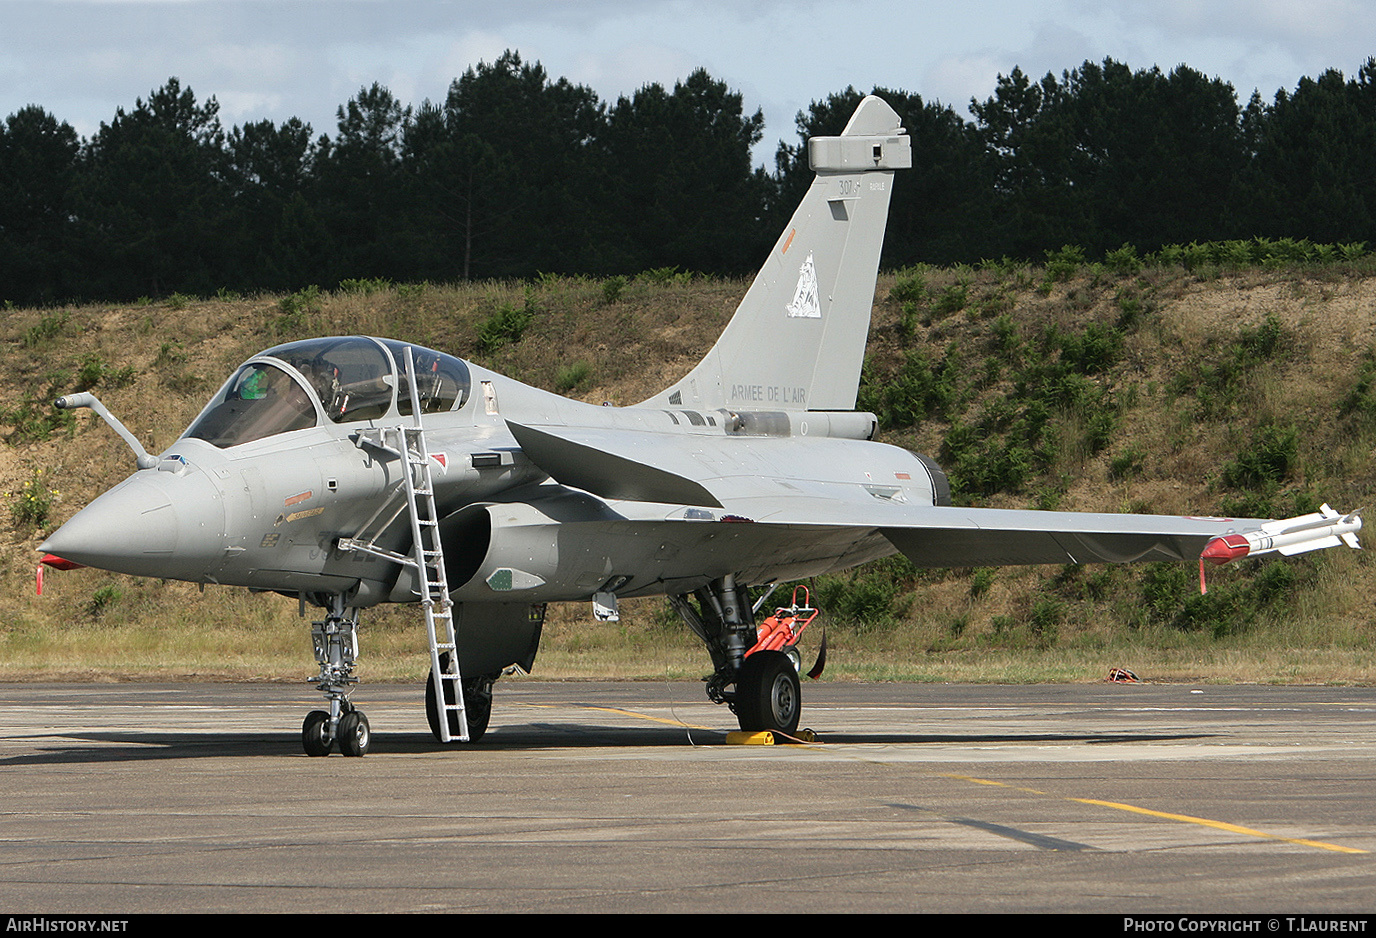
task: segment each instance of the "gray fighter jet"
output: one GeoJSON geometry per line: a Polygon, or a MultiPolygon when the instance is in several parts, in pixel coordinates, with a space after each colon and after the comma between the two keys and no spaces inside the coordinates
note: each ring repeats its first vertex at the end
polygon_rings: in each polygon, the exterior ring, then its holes
{"type": "Polygon", "coordinates": [[[432,349],[370,337],[319,338],[272,347],[241,365],[172,447],[153,457],[88,393],[64,398],[58,406],[95,408],[133,447],[140,469],[74,516],[42,545],[50,563],[284,593],[325,610],[311,630],[328,709],[310,712],[303,725],[303,747],[312,755],[365,753],[371,736],[368,721],[352,702],[358,611],[380,603],[419,603],[430,631],[431,676],[425,702],[432,730],[440,740],[475,741],[487,727],[493,683],[508,667],[533,668],[546,602],[592,600],[596,615],[612,618],[618,598],[664,595],[708,648],[714,669],[707,696],[732,708],[742,729],[795,733],[800,713],[799,659],[790,629],[774,642],[760,641],[749,590],[840,570],[900,551],[920,567],[1174,560],[1219,562],[1274,550],[1287,553],[1356,542],[1361,518],[1332,511],[1281,521],[979,509],[951,506],[946,476],[932,459],[871,441],[877,418],[854,411],[894,173],[913,165],[909,142],[892,108],[871,96],[862,102],[841,135],[808,141],[814,181],[714,348],[678,383],[634,407],[595,406],[564,399],[432,349]]]}

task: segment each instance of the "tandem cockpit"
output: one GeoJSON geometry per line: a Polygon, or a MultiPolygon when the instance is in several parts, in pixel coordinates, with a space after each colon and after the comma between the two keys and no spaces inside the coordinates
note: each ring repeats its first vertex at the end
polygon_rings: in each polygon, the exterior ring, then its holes
{"type": "Polygon", "coordinates": [[[406,359],[409,349],[421,414],[455,411],[466,403],[472,386],[468,364],[450,355],[395,340],[353,336],[303,340],[273,347],[251,358],[230,377],[182,436],[202,440],[222,449],[284,433],[323,425],[378,420],[391,413],[409,417],[414,413],[406,359]]]}

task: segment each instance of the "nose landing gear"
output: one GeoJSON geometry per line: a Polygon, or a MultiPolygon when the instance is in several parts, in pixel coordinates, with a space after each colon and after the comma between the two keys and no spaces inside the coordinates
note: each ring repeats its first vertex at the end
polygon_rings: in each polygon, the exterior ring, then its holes
{"type": "Polygon", "coordinates": [[[347,699],[356,680],[352,673],[357,654],[357,630],[358,608],[345,607],[342,595],[331,595],[329,611],[324,621],[312,623],[312,636],[316,660],[321,665],[316,688],[328,696],[329,710],[313,710],[304,719],[302,729],[303,749],[308,756],[327,756],[337,743],[341,755],[360,757],[367,753],[371,740],[370,726],[365,715],[347,699]]]}
{"type": "Polygon", "coordinates": [[[347,756],[361,756],[367,753],[371,740],[370,725],[365,715],[357,709],[351,709],[340,717],[331,731],[332,722],[330,714],[319,709],[309,713],[303,722],[302,733],[303,748],[308,756],[327,756],[337,742],[341,754],[347,756]]]}

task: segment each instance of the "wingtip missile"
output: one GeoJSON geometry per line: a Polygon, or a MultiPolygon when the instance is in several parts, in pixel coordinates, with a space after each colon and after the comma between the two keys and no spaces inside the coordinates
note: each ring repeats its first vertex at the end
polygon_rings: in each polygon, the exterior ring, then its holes
{"type": "Polygon", "coordinates": [[[1360,549],[1357,533],[1363,526],[1359,511],[1341,515],[1325,503],[1318,512],[1283,520],[1268,522],[1255,531],[1222,535],[1211,539],[1200,554],[1201,593],[1206,592],[1204,581],[1204,566],[1206,562],[1218,566],[1244,557],[1276,552],[1289,556],[1314,550],[1345,545],[1351,548],[1360,549]]]}
{"type": "Polygon", "coordinates": [[[1210,539],[1201,554],[1201,559],[1219,565],[1244,557],[1276,552],[1289,556],[1313,550],[1342,545],[1360,549],[1356,534],[1362,528],[1362,519],[1357,511],[1343,516],[1325,503],[1318,512],[1279,521],[1268,522],[1256,531],[1223,535],[1210,539]]]}

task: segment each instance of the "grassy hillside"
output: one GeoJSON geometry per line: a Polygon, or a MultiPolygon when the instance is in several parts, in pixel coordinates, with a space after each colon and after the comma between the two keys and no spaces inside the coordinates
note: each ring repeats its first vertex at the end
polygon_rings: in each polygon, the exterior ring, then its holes
{"type": "MultiPolygon", "coordinates": [[[[1281,516],[1311,510],[1324,500],[1343,510],[1369,505],[1376,472],[1376,273],[1362,266],[1260,268],[1089,266],[1060,259],[1043,268],[913,269],[881,277],[860,404],[882,418],[881,439],[937,457],[964,503],[1088,510],[1281,516]]],[[[142,580],[87,570],[47,574],[44,597],[34,596],[34,550],[42,536],[134,468],[131,452],[91,413],[61,414],[48,405],[59,394],[91,387],[154,453],[172,442],[236,363],[269,344],[319,334],[360,333],[395,336],[450,351],[534,384],[591,401],[633,404],[685,372],[714,341],[747,283],[696,279],[660,271],[604,281],[546,277],[534,282],[445,287],[358,282],[286,296],[185,298],[133,305],[6,311],[0,407],[4,612],[0,625],[0,679],[166,677],[303,679],[313,674],[308,629],[293,601],[231,589],[142,580]]],[[[1368,552],[1343,551],[1218,569],[1200,598],[1194,565],[916,571],[899,558],[810,584],[823,602],[832,677],[986,680],[1098,680],[1115,665],[1153,679],[1376,682],[1375,581],[1368,552]]],[[[706,655],[656,600],[626,604],[620,624],[595,624],[584,605],[553,608],[536,670],[542,676],[700,676],[710,670],[706,655]]],[[[422,626],[415,609],[367,612],[360,672],[364,680],[419,679],[424,670],[422,626]]]]}

